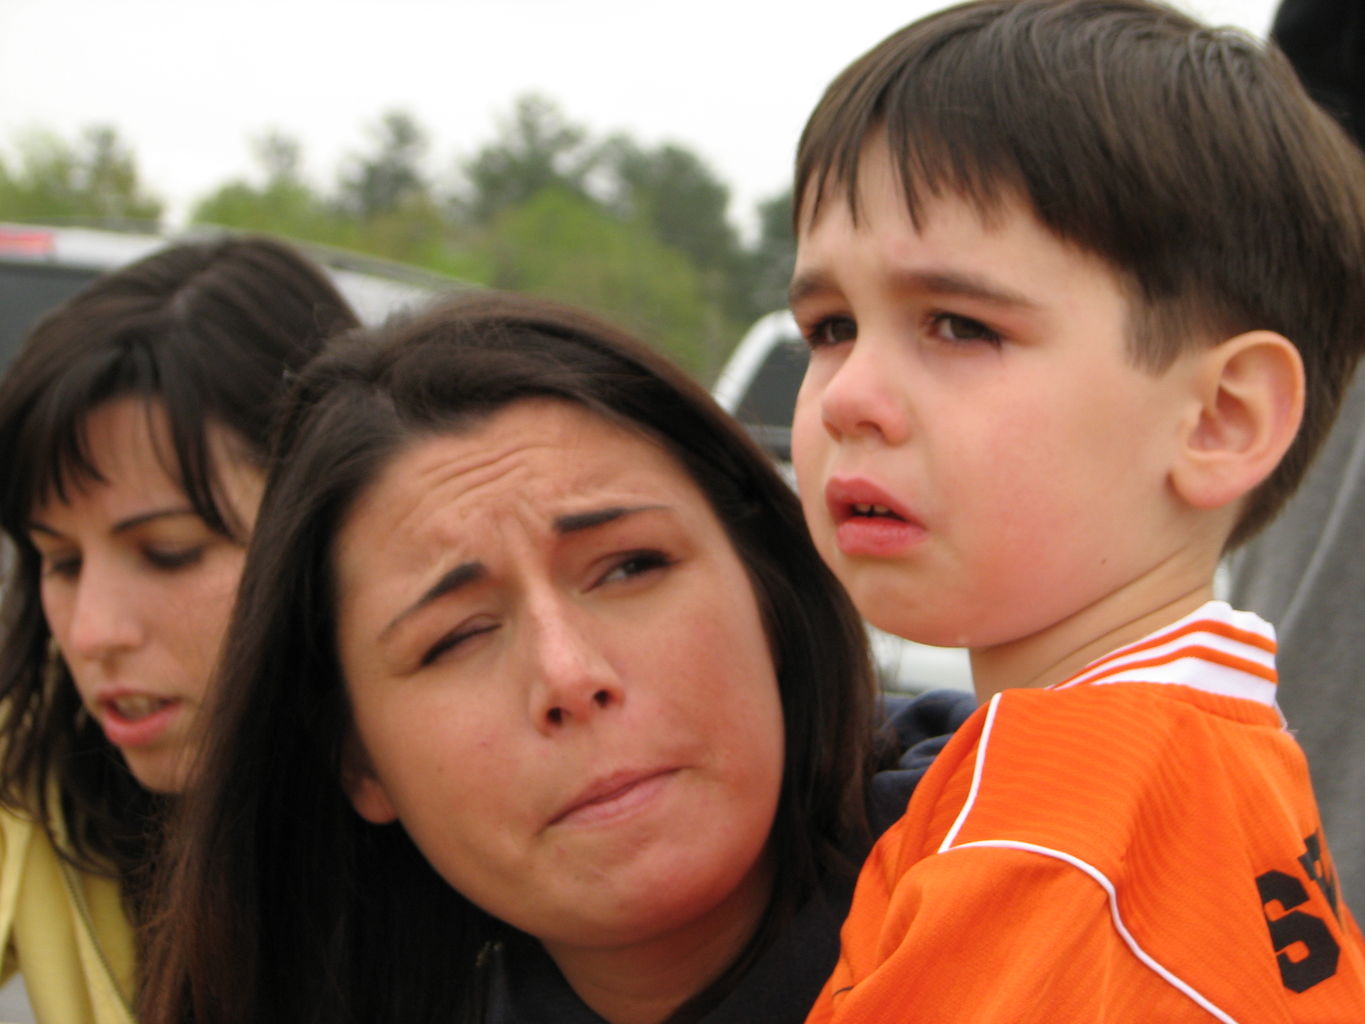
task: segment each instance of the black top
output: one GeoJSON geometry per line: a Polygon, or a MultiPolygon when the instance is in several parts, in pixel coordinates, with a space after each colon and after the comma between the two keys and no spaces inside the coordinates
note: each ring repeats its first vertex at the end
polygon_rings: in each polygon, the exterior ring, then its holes
{"type": "Polygon", "coordinates": [[[1275,16],[1271,37],[1286,54],[1313,97],[1336,117],[1359,143],[1365,144],[1365,4],[1357,0],[1284,0],[1275,16]]]}
{"type": "MultiPolygon", "coordinates": [[[[801,1024],[834,965],[838,954],[838,933],[852,896],[854,879],[843,876],[827,880],[762,952],[733,989],[697,1020],[697,1024],[801,1024]]],[[[971,694],[954,691],[934,691],[916,698],[887,697],[888,727],[901,754],[897,767],[877,773],[870,783],[868,797],[869,818],[875,839],[900,817],[916,784],[947,740],[977,705],[971,694]]],[[[580,1001],[537,941],[520,935],[494,951],[488,962],[487,1024],[603,1024],[603,1019],[580,1001]]],[[[866,856],[867,848],[854,851],[859,862],[866,856]]]]}

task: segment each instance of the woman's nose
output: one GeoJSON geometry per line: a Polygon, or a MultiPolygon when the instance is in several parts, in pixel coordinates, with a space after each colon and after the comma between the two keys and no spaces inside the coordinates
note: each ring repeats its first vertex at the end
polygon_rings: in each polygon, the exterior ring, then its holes
{"type": "Polygon", "coordinates": [[[532,644],[535,678],[532,701],[532,715],[538,729],[549,735],[574,723],[583,724],[598,714],[620,704],[624,696],[620,679],[603,650],[603,637],[593,619],[585,616],[575,616],[572,610],[561,605],[536,614],[532,644]]]}
{"type": "Polygon", "coordinates": [[[136,597],[108,575],[96,570],[83,569],[81,577],[76,583],[66,629],[62,631],[56,623],[52,624],[60,645],[73,655],[92,660],[103,660],[120,653],[135,649],[143,641],[143,629],[136,605],[136,597]],[[64,641],[61,632],[66,634],[64,641]]]}

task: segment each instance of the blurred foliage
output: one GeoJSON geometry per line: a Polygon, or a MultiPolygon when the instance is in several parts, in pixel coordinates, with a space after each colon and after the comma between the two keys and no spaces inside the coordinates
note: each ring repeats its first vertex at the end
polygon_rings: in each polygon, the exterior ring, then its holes
{"type": "Polygon", "coordinates": [[[114,128],[106,125],[90,125],[73,144],[50,132],[34,131],[19,137],[13,159],[0,162],[0,217],[15,219],[57,218],[121,225],[158,222],[163,208],[161,201],[144,190],[138,178],[135,159],[114,128]]]}
{"type": "Polygon", "coordinates": [[[760,203],[757,208],[759,234],[755,244],[745,255],[749,263],[746,279],[755,307],[762,312],[786,307],[788,288],[794,267],[796,243],[793,227],[793,191],[789,188],[782,193],[760,203]]]}
{"type": "Polygon", "coordinates": [[[511,117],[499,119],[499,135],[461,165],[463,183],[451,197],[453,214],[458,220],[485,225],[506,209],[525,202],[551,186],[575,194],[586,195],[586,181],[597,159],[584,129],[568,122],[554,102],[533,93],[516,100],[511,117]]]}
{"type": "Polygon", "coordinates": [[[709,337],[698,272],[683,252],[659,242],[641,223],[614,217],[599,205],[560,186],[550,185],[519,204],[504,209],[490,226],[485,240],[490,272],[487,283],[495,287],[542,295],[586,306],[656,341],[686,368],[702,372],[716,369],[708,347],[721,345],[722,339],[709,337]]]}
{"type": "MultiPolygon", "coordinates": [[[[430,133],[406,111],[388,110],[371,126],[365,148],[349,156],[330,187],[319,188],[303,178],[301,143],[275,130],[250,142],[257,170],[249,179],[228,181],[200,200],[190,212],[190,222],[259,231],[370,253],[478,283],[555,297],[597,311],[634,329],[708,383],[750,321],[783,303],[793,255],[789,193],[759,205],[757,237],[747,243],[730,220],[730,190],[696,153],[675,142],[649,147],[622,133],[597,139],[544,96],[518,98],[487,143],[455,164],[447,182],[428,173],[430,133]]],[[[159,219],[163,204],[142,190],[133,156],[111,127],[92,127],[73,145],[41,132],[20,139],[9,161],[0,153],[0,219],[77,218],[108,223],[159,219]]]]}
{"type": "Polygon", "coordinates": [[[251,148],[264,173],[264,183],[258,187],[242,180],[228,182],[201,200],[190,213],[191,222],[219,224],[252,231],[267,231],[302,240],[341,246],[357,247],[360,227],[353,218],[341,216],[303,181],[300,174],[301,147],[297,140],[273,130],[252,141],[251,148]]]}
{"type": "Polygon", "coordinates": [[[421,169],[429,144],[426,131],[408,114],[395,110],[384,114],[373,131],[375,146],[373,153],[356,155],[339,182],[338,203],[341,209],[363,223],[372,219],[393,214],[413,204],[424,206],[431,189],[421,169]]]}

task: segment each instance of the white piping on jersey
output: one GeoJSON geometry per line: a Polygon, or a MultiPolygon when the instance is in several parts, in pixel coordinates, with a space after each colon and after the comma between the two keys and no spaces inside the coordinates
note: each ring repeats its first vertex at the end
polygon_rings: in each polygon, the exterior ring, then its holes
{"type": "Polygon", "coordinates": [[[939,848],[938,853],[946,852],[951,847],[973,806],[978,794],[984,767],[986,751],[1002,694],[996,693],[989,702],[985,723],[974,766],[972,780],[968,795],[960,812],[939,848]]]}
{"type": "Polygon", "coordinates": [[[1002,694],[998,692],[990,701],[976,757],[970,789],[964,805],[940,847],[938,853],[975,848],[1011,849],[1054,858],[1077,868],[1098,883],[1105,892],[1115,929],[1129,950],[1147,967],[1223,1024],[1239,1024],[1236,1020],[1146,952],[1126,927],[1119,909],[1116,891],[1113,884],[1101,870],[1071,854],[1034,843],[1012,840],[983,840],[954,845],[954,840],[967,819],[979,792],[991,735],[1002,694]]]}
{"type": "Polygon", "coordinates": [[[1133,954],[1155,973],[1224,1024],[1238,1024],[1237,1020],[1218,1007],[1189,984],[1159,963],[1141,947],[1126,927],[1119,911],[1115,889],[1109,879],[1095,867],[1065,852],[1025,842],[988,840],[965,843],[952,849],[988,848],[1009,849],[1035,853],[1060,860],[1087,874],[1103,888],[1106,893],[1115,929],[1133,954]]]}
{"type": "Polygon", "coordinates": [[[1213,694],[1250,700],[1272,707],[1276,706],[1275,632],[1271,625],[1253,613],[1235,611],[1224,601],[1210,601],[1189,615],[1094,662],[1069,679],[1051,688],[1060,690],[1079,686],[1132,682],[1182,685],[1213,694]]]}

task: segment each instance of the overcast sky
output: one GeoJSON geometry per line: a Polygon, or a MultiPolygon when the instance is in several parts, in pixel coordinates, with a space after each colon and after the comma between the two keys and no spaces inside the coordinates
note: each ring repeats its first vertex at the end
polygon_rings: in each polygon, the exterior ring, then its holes
{"type": "MultiPolygon", "coordinates": [[[[279,128],[303,141],[306,175],[329,185],[345,156],[367,148],[367,131],[383,111],[410,110],[432,135],[429,171],[439,178],[491,137],[517,96],[534,90],[548,96],[596,135],[625,130],[646,145],[677,140],[698,152],[733,190],[735,219],[745,223],[754,202],[784,189],[799,129],[827,82],[851,60],[902,24],[944,5],[940,0],[851,0],[822,4],[785,0],[452,0],[0,0],[0,154],[11,152],[19,131],[42,125],[71,139],[90,122],[112,122],[134,147],[145,182],[171,202],[172,220],[216,185],[253,171],[249,140],[268,129],[279,128]]],[[[1264,36],[1278,0],[1180,0],[1179,5],[1208,21],[1236,24],[1264,36]]]]}

